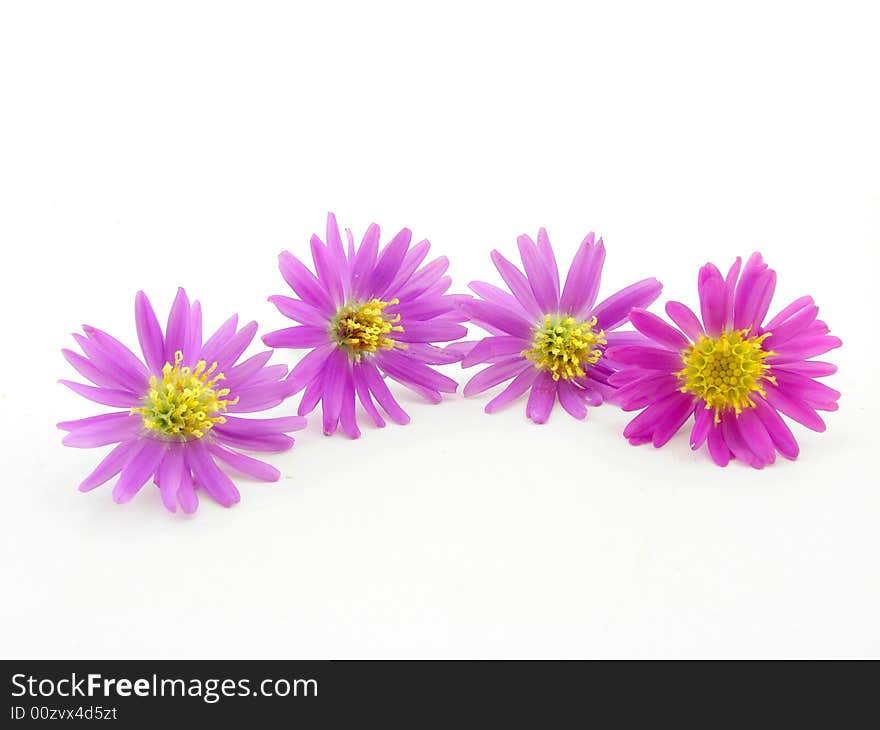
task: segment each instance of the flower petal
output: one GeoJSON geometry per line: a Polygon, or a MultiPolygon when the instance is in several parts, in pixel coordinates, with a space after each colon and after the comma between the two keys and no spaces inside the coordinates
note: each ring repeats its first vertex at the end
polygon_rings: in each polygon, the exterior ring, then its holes
{"type": "Polygon", "coordinates": [[[270,347],[296,349],[314,347],[326,344],[329,340],[329,335],[326,327],[321,327],[301,325],[270,332],[262,337],[263,343],[270,347]]]}
{"type": "Polygon", "coordinates": [[[340,425],[344,433],[353,439],[360,438],[361,432],[357,423],[355,408],[355,389],[352,372],[352,376],[346,379],[343,394],[342,407],[340,413],[340,425]]]}
{"type": "Polygon", "coordinates": [[[264,462],[230,450],[217,443],[211,443],[206,446],[212,454],[240,473],[254,478],[261,481],[274,482],[280,480],[280,473],[278,469],[264,462]]]}
{"type": "Polygon", "coordinates": [[[457,323],[436,318],[426,322],[411,321],[405,322],[403,331],[393,333],[394,339],[401,342],[422,343],[445,342],[459,339],[467,334],[467,328],[457,323]]]}
{"type": "Polygon", "coordinates": [[[115,447],[82,482],[78,487],[79,491],[87,492],[103,484],[120,473],[124,467],[141,446],[140,440],[133,439],[128,441],[122,442],[115,447]]]}
{"type": "Polygon", "coordinates": [[[183,447],[172,447],[168,448],[158,468],[157,479],[163,504],[170,512],[176,512],[178,501],[178,492],[180,488],[185,468],[183,453],[183,447]]]}
{"type": "Polygon", "coordinates": [[[463,388],[463,395],[467,397],[475,395],[510,379],[527,369],[535,369],[531,363],[520,356],[516,356],[491,365],[474,375],[463,388]]]}
{"type": "Polygon", "coordinates": [[[581,420],[586,419],[587,411],[585,403],[586,395],[584,390],[569,381],[558,381],[556,392],[559,402],[563,409],[576,419],[581,420]]]}
{"type": "Polygon", "coordinates": [[[540,371],[533,367],[529,367],[522,370],[505,388],[501,393],[496,396],[485,406],[484,411],[489,414],[494,413],[517,399],[531,387],[538,375],[540,371]]]}
{"type": "Polygon", "coordinates": [[[130,501],[150,478],[154,475],[164,454],[166,447],[165,443],[151,438],[145,438],[141,440],[141,447],[136,453],[132,455],[123,468],[119,479],[115,485],[112,494],[114,501],[120,504],[130,501]]]}
{"type": "Polygon", "coordinates": [[[759,417],[752,408],[747,408],[738,416],[737,423],[741,436],[755,457],[756,462],[762,465],[769,465],[775,461],[776,450],[771,438],[759,417]]]}
{"type": "Polygon", "coordinates": [[[695,419],[693,428],[690,437],[690,447],[694,450],[698,449],[706,440],[711,430],[714,426],[714,411],[699,404],[695,408],[695,419]]]}
{"type": "Polygon", "coordinates": [[[726,467],[731,459],[732,454],[725,441],[720,427],[713,424],[708,434],[707,438],[709,451],[712,458],[718,466],[726,467]]]}
{"type": "Polygon", "coordinates": [[[185,450],[185,461],[192,471],[197,485],[204,489],[215,501],[225,507],[229,507],[240,501],[240,494],[232,480],[218,467],[204,443],[197,441],[188,444],[185,450]]]}
{"type": "Polygon", "coordinates": [[[188,333],[190,314],[190,303],[185,291],[181,286],[178,290],[170,311],[166,327],[165,344],[165,362],[174,363],[176,352],[183,351],[188,333]]]}
{"type": "Polygon", "coordinates": [[[356,363],[353,368],[353,382],[358,399],[361,403],[364,409],[372,418],[377,427],[382,428],[386,425],[385,421],[374,404],[361,367],[356,363]]]}
{"type": "Polygon", "coordinates": [[[546,229],[542,227],[538,230],[537,243],[538,252],[545,266],[551,277],[554,287],[555,298],[558,303],[560,292],[560,280],[558,267],[555,256],[546,229]]]}
{"type": "Polygon", "coordinates": [[[814,301],[812,297],[808,296],[804,296],[797,299],[793,302],[785,307],[764,326],[764,331],[770,331],[774,330],[803,309],[814,305],[814,301]]]}
{"type": "Polygon", "coordinates": [[[126,408],[137,407],[140,402],[140,398],[131,392],[127,391],[90,386],[62,379],[58,381],[80,395],[97,403],[113,407],[126,408]]]}
{"type": "Polygon", "coordinates": [[[367,285],[369,294],[378,295],[383,294],[398,272],[413,236],[409,228],[403,228],[384,248],[376,263],[370,275],[370,279],[367,285]]]}
{"type": "Polygon", "coordinates": [[[527,278],[539,308],[545,313],[552,313],[558,309],[559,303],[553,284],[553,279],[539,253],[536,245],[528,235],[520,235],[517,240],[519,250],[527,278]]]}
{"type": "Polygon", "coordinates": [[[811,430],[821,432],[825,430],[825,422],[820,418],[818,413],[800,399],[791,396],[768,382],[765,388],[766,394],[763,398],[777,410],[811,430]]]}
{"type": "Polygon", "coordinates": [[[760,419],[772,440],[776,448],[786,459],[795,460],[799,454],[799,446],[792,432],[776,410],[763,399],[754,395],[753,399],[756,405],[755,412],[760,419]]]}
{"type": "Polygon", "coordinates": [[[147,365],[151,372],[157,374],[161,372],[165,362],[165,346],[163,334],[154,311],[147,297],[143,291],[139,291],[136,296],[135,305],[135,314],[136,326],[139,342],[147,365]]]}
{"type": "Polygon", "coordinates": [[[697,317],[691,309],[682,303],[674,301],[668,301],[665,308],[667,314],[673,321],[692,341],[696,341],[697,339],[705,334],[702,325],[697,317]]]}
{"type": "Polygon", "coordinates": [[[372,395],[393,421],[401,425],[409,424],[410,418],[393,397],[374,364],[365,358],[354,366],[360,368],[366,383],[372,395]]]}
{"type": "Polygon", "coordinates": [[[525,339],[531,338],[531,327],[529,323],[514,311],[486,301],[472,300],[461,304],[464,311],[473,319],[487,323],[511,335],[525,339]]]}
{"type": "Polygon", "coordinates": [[[354,259],[351,263],[351,289],[353,297],[357,299],[363,298],[368,294],[367,289],[370,282],[370,274],[375,264],[378,251],[380,232],[379,226],[373,223],[367,229],[354,259]]]}
{"type": "Polygon", "coordinates": [[[461,363],[463,368],[468,368],[483,362],[488,362],[500,356],[504,356],[518,354],[530,347],[528,341],[514,336],[494,336],[482,339],[466,354],[461,363]]]}
{"type": "Polygon", "coordinates": [[[267,300],[274,304],[280,313],[284,316],[295,321],[308,325],[328,327],[329,323],[327,316],[311,305],[303,301],[289,297],[280,295],[272,295],[267,300]]]}
{"type": "Polygon", "coordinates": [[[686,337],[678,330],[672,327],[659,317],[640,308],[631,310],[630,320],[635,328],[648,337],[665,348],[678,352],[688,349],[689,343],[686,337]]]}
{"type": "Polygon", "coordinates": [[[534,422],[538,424],[546,423],[552,410],[556,398],[557,384],[546,371],[542,371],[537,376],[532,386],[526,408],[526,416],[534,422]]]}
{"type": "Polygon", "coordinates": [[[310,239],[311,253],[318,279],[326,290],[333,304],[337,307],[341,306],[344,301],[343,288],[340,268],[328,251],[321,239],[314,235],[310,239]]]}
{"type": "Polygon", "coordinates": [[[538,319],[542,318],[544,314],[536,299],[526,276],[512,263],[496,250],[492,250],[491,255],[492,261],[502,278],[509,288],[520,307],[531,317],[538,319]]]}
{"type": "Polygon", "coordinates": [[[405,353],[394,350],[378,352],[375,357],[376,361],[386,374],[405,385],[417,385],[440,392],[455,393],[458,385],[456,381],[434,370],[428,366],[418,361],[408,357],[405,353]]]}
{"type": "Polygon", "coordinates": [[[315,379],[316,375],[324,369],[328,357],[339,348],[332,344],[328,344],[325,346],[316,348],[303,357],[291,371],[287,378],[291,385],[291,394],[297,393],[304,388],[315,379]]]}
{"type": "Polygon", "coordinates": [[[658,297],[662,289],[660,282],[653,278],[648,278],[630,285],[607,298],[593,309],[592,313],[597,319],[597,326],[607,332],[616,328],[628,320],[631,310],[636,307],[647,307],[658,297]]]}
{"type": "Polygon", "coordinates": [[[834,336],[825,335],[809,336],[796,337],[783,344],[776,350],[774,355],[770,356],[766,359],[767,363],[773,365],[808,359],[825,353],[831,350],[842,346],[842,341],[834,336]]]}
{"type": "Polygon", "coordinates": [[[738,422],[738,418],[730,413],[724,413],[721,418],[721,422],[719,427],[724,438],[725,443],[736,459],[744,464],[759,469],[763,468],[765,465],[758,456],[754,454],[740,432],[738,422]]]}
{"type": "Polygon", "coordinates": [[[602,271],[606,253],[602,238],[594,245],[594,234],[590,233],[584,240],[575,255],[568,273],[560,302],[560,310],[571,314],[576,317],[582,317],[593,307],[600,287],[602,271]]]}
{"type": "Polygon", "coordinates": [[[683,368],[682,358],[679,353],[657,347],[635,346],[617,346],[608,349],[606,353],[608,358],[620,363],[639,367],[644,369],[668,372],[677,372],[683,368]]]}
{"type": "Polygon", "coordinates": [[[700,303],[702,320],[706,331],[711,337],[718,337],[721,333],[726,318],[725,305],[725,285],[720,273],[713,264],[709,263],[701,268],[698,277],[698,291],[700,303]]]}
{"type": "Polygon", "coordinates": [[[288,284],[301,299],[326,315],[331,316],[335,310],[331,297],[316,276],[298,259],[285,250],[279,256],[279,269],[283,277],[288,284]]]}
{"type": "Polygon", "coordinates": [[[350,375],[350,369],[347,355],[343,350],[338,349],[328,358],[324,377],[322,395],[323,430],[326,436],[334,433],[337,427],[342,404],[342,398],[346,380],[350,375]]]}
{"type": "Polygon", "coordinates": [[[659,448],[666,444],[681,428],[686,421],[693,415],[695,408],[695,398],[687,394],[682,394],[674,401],[674,405],[657,423],[653,431],[652,440],[654,448],[659,448]]]}
{"type": "Polygon", "coordinates": [[[123,413],[107,414],[83,420],[65,436],[62,442],[65,446],[83,448],[92,448],[129,440],[135,437],[142,430],[142,420],[139,416],[124,412],[123,413]]]}

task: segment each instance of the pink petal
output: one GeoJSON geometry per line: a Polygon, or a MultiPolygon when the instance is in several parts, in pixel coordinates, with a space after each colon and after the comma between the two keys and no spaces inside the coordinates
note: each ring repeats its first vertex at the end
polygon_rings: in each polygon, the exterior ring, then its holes
{"type": "Polygon", "coordinates": [[[205,445],[199,441],[188,443],[185,452],[185,460],[194,475],[196,483],[207,492],[209,496],[224,507],[229,507],[240,501],[240,494],[232,480],[219,468],[205,445]]]}
{"type": "Polygon", "coordinates": [[[315,269],[319,280],[326,290],[333,304],[337,307],[341,306],[344,301],[343,287],[340,268],[318,236],[313,235],[310,240],[310,246],[315,269]]]}
{"type": "Polygon", "coordinates": [[[563,409],[576,419],[581,420],[586,419],[587,411],[585,404],[585,399],[586,395],[584,391],[569,381],[560,380],[557,384],[557,394],[559,402],[563,409]]]}
{"type": "Polygon", "coordinates": [[[509,359],[490,365],[472,377],[463,388],[463,395],[467,397],[475,395],[510,379],[527,369],[534,369],[532,364],[520,356],[514,356],[509,359]]]}
{"type": "Polygon", "coordinates": [[[691,309],[682,303],[674,301],[668,301],[665,308],[668,315],[673,321],[692,341],[696,341],[699,337],[704,335],[704,331],[700,321],[691,309]]]}
{"type": "Polygon", "coordinates": [[[353,383],[359,400],[363,407],[372,418],[377,427],[382,428],[386,425],[384,418],[381,415],[373,402],[361,368],[358,363],[353,366],[353,383]]]}
{"type": "Polygon", "coordinates": [[[83,481],[78,488],[82,492],[89,491],[103,484],[115,476],[121,471],[131,458],[141,447],[141,441],[134,439],[121,443],[115,447],[83,481]]]}
{"type": "Polygon", "coordinates": [[[523,235],[518,237],[517,241],[525,272],[536,301],[540,309],[545,313],[556,312],[559,306],[558,297],[555,292],[551,275],[538,252],[537,246],[530,237],[523,235]]]}
{"type": "Polygon", "coordinates": [[[343,395],[342,406],[340,413],[340,424],[343,432],[351,438],[356,439],[360,437],[361,433],[356,420],[355,403],[355,389],[353,376],[352,372],[352,376],[346,379],[343,395]]]}
{"type": "Polygon", "coordinates": [[[706,408],[701,404],[697,404],[695,408],[695,419],[693,428],[690,437],[690,445],[693,450],[700,448],[707,438],[714,425],[714,411],[706,408]]]}
{"type": "Polygon", "coordinates": [[[725,441],[720,427],[714,425],[709,431],[707,439],[709,452],[713,460],[718,465],[722,467],[727,467],[732,455],[725,441]]]}
{"type": "Polygon", "coordinates": [[[280,313],[288,318],[306,325],[328,327],[329,321],[327,316],[314,307],[303,301],[280,295],[272,295],[267,300],[274,304],[280,313]]]}
{"type": "Polygon", "coordinates": [[[179,288],[170,311],[166,328],[164,362],[175,363],[175,353],[184,349],[189,327],[190,304],[184,288],[179,288]]]}
{"type": "Polygon", "coordinates": [[[207,447],[212,454],[240,473],[254,478],[261,481],[274,482],[280,480],[280,472],[274,467],[266,463],[248,456],[229,450],[216,443],[210,443],[207,447]]]}
{"type": "Polygon", "coordinates": [[[92,448],[127,441],[136,436],[142,430],[142,420],[139,416],[126,413],[108,414],[90,419],[88,423],[81,422],[61,441],[65,446],[83,448],[92,448]]]}
{"type": "Polygon", "coordinates": [[[120,504],[130,501],[150,478],[154,475],[165,452],[166,445],[162,442],[151,438],[145,438],[140,440],[141,448],[131,456],[122,470],[121,476],[114,487],[112,494],[114,501],[120,504]]]}
{"type": "Polygon", "coordinates": [[[532,386],[540,371],[532,367],[523,370],[510,382],[502,392],[491,400],[484,408],[485,412],[490,414],[498,411],[518,398],[532,386]]]}
{"type": "Polygon", "coordinates": [[[165,454],[158,468],[157,479],[163,504],[170,512],[176,512],[178,501],[178,492],[180,488],[185,468],[182,446],[170,446],[165,454]]]}
{"type": "Polygon", "coordinates": [[[493,250],[491,254],[492,261],[502,278],[509,288],[519,306],[531,317],[537,320],[542,318],[546,312],[539,306],[526,276],[512,263],[497,251],[493,250]]]}
{"type": "Polygon", "coordinates": [[[135,307],[135,319],[139,342],[147,365],[150,371],[157,374],[161,372],[165,362],[165,346],[163,334],[154,311],[147,297],[143,291],[139,291],[136,296],[135,307]]]}
{"type": "Polygon", "coordinates": [[[698,278],[698,291],[700,302],[702,319],[707,333],[713,337],[719,337],[726,317],[725,306],[725,293],[724,282],[718,269],[713,264],[706,264],[700,270],[698,278]]]}
{"type": "Polygon", "coordinates": [[[113,407],[126,408],[137,407],[140,403],[140,397],[131,392],[127,391],[95,387],[82,384],[66,380],[59,380],[58,382],[66,386],[75,392],[84,397],[97,403],[113,407]]]}
{"type": "Polygon", "coordinates": [[[542,424],[547,421],[552,410],[556,395],[557,384],[546,371],[542,371],[537,376],[532,386],[526,409],[526,416],[537,424],[542,424]]]}
{"type": "Polygon", "coordinates": [[[799,453],[799,446],[792,432],[775,409],[759,396],[754,396],[756,407],[755,412],[760,419],[777,449],[783,456],[791,460],[796,459],[799,453]]]}
{"type": "Polygon", "coordinates": [[[597,326],[607,332],[616,328],[627,321],[631,310],[636,307],[647,307],[658,297],[662,289],[661,283],[652,277],[635,283],[615,293],[596,306],[592,312],[598,322],[597,326]]]}
{"type": "Polygon", "coordinates": [[[630,320],[635,328],[646,336],[668,349],[678,352],[688,349],[689,343],[686,337],[678,330],[674,328],[657,316],[642,309],[633,309],[630,315],[630,320]]]}
{"type": "Polygon", "coordinates": [[[331,435],[337,428],[342,402],[343,391],[345,386],[345,380],[350,377],[350,368],[347,354],[341,350],[337,350],[328,358],[324,377],[322,393],[323,429],[324,435],[331,435]]]}
{"type": "Polygon", "coordinates": [[[371,394],[385,411],[397,424],[404,425],[410,422],[410,418],[393,397],[380,375],[375,365],[367,359],[363,359],[356,366],[360,368],[371,394]]]}
{"type": "Polygon", "coordinates": [[[483,362],[488,362],[500,356],[518,354],[530,347],[527,340],[511,336],[496,336],[485,338],[476,344],[465,356],[462,361],[462,368],[468,368],[483,362]]]}
{"type": "Polygon", "coordinates": [[[297,326],[282,329],[263,335],[262,340],[266,346],[277,348],[288,348],[292,349],[316,347],[327,344],[329,340],[329,335],[326,327],[306,326],[297,326]]]}
{"type": "Polygon", "coordinates": [[[760,465],[772,464],[775,460],[776,449],[772,440],[762,421],[753,408],[747,408],[742,412],[737,420],[740,434],[760,465]]]}
{"type": "Polygon", "coordinates": [[[335,308],[329,295],[316,276],[300,261],[286,250],[279,255],[279,268],[283,277],[288,284],[301,299],[326,315],[330,316],[334,313],[335,308]]]}
{"type": "Polygon", "coordinates": [[[593,306],[598,293],[605,256],[605,250],[602,241],[594,246],[594,234],[590,233],[581,244],[574,257],[568,272],[560,301],[560,311],[575,316],[581,316],[593,306]]]}

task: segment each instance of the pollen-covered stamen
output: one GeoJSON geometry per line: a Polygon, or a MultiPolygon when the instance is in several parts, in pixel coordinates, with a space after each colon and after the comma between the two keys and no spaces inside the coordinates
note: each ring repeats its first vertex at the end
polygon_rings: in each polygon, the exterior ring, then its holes
{"type": "Polygon", "coordinates": [[[360,359],[363,353],[373,353],[379,350],[389,350],[395,348],[405,349],[406,345],[398,342],[388,335],[393,332],[403,332],[403,327],[397,323],[401,320],[400,314],[390,315],[385,312],[386,308],[400,303],[396,298],[386,301],[374,298],[364,303],[350,303],[340,308],[331,322],[331,336],[339,346],[345,348],[354,359],[360,359]]]}
{"type": "Polygon", "coordinates": [[[716,338],[702,336],[682,354],[684,368],[676,374],[682,380],[681,392],[696,395],[704,401],[706,409],[715,409],[714,421],[718,424],[722,412],[732,410],[737,416],[746,408],[756,407],[752,396],[755,392],[764,397],[765,392],[762,382],[767,381],[775,384],[775,378],[769,374],[769,366],[763,361],[774,352],[762,349],[762,342],[768,337],[769,333],[754,337],[748,337],[749,329],[725,332],[716,338]]]}
{"type": "Polygon", "coordinates": [[[589,320],[577,320],[570,316],[548,314],[535,330],[531,349],[523,351],[523,356],[532,361],[538,369],[549,371],[554,380],[567,379],[585,376],[585,368],[597,362],[602,354],[602,347],[607,344],[604,331],[595,329],[597,322],[596,316],[589,320]]]}
{"type": "Polygon", "coordinates": [[[216,424],[224,423],[226,419],[222,415],[228,406],[238,402],[238,398],[228,399],[230,390],[226,388],[216,388],[217,383],[225,378],[222,372],[214,373],[217,368],[216,361],[209,366],[203,359],[192,368],[180,365],[184,356],[181,351],[176,351],[174,365],[167,363],[163,366],[161,382],[155,374],[150,377],[149,390],[143,400],[143,407],[133,408],[131,412],[142,416],[144,427],[164,438],[186,440],[202,438],[216,424]]]}

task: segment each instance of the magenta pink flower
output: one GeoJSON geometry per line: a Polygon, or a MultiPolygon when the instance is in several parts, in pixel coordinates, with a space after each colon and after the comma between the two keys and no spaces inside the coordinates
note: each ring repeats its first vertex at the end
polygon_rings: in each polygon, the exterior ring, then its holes
{"type": "Polygon", "coordinates": [[[378,427],[386,425],[376,403],[398,424],[409,423],[409,417],[387,388],[385,376],[408,387],[434,404],[442,401],[441,393],[455,393],[457,383],[428,366],[457,362],[461,355],[441,349],[431,343],[457,340],[467,332],[456,304],[462,297],[446,294],[452,280],[444,275],[449,263],[444,256],[422,265],[431,246],[426,239],[411,247],[411,230],[404,228],[379,251],[380,228],[375,224],[370,225],[356,250],[352,233],[347,229],[347,253],[343,245],[334,214],[327,217],[326,244],[316,236],[311,237],[311,251],[316,274],[288,251],[279,256],[280,273],[299,298],[276,295],[269,298],[282,314],[300,324],[264,335],[263,343],[275,348],[313,348],[292,370],[289,377],[294,393],[305,389],[297,413],[306,415],[322,402],[324,434],[331,435],[340,424],[343,432],[354,439],[360,436],[355,409],[355,395],[378,427]]]}
{"type": "Polygon", "coordinates": [[[67,446],[86,448],[117,444],[78,488],[87,492],[119,474],[112,495],[118,504],[131,500],[151,477],[157,483],[164,506],[173,513],[179,503],[184,512],[193,513],[198,507],[197,487],[227,508],[241,499],[237,488],[217,462],[261,481],[277,481],[280,475],[276,468],[238,452],[242,450],[272,452],[289,450],[295,439],[285,434],[305,427],[305,419],[297,417],[246,419],[228,414],[257,412],[279,405],[289,394],[285,365],[267,366],[271,350],[237,363],[257,332],[255,321],[237,330],[238,316],[234,315],[203,343],[201,306],[196,300],[191,305],[183,288],[178,290],[164,335],[145,293],[138,292],[135,303],[135,319],[144,361],[108,333],[84,325],[85,336],[73,334],[84,355],[66,349],[62,351],[68,362],[94,386],[60,380],[75,392],[95,402],[122,410],[57,425],[70,433],[62,441],[67,446]]]}
{"type": "Polygon", "coordinates": [[[614,398],[627,411],[645,409],[627,425],[623,435],[634,445],[651,441],[656,448],[662,446],[693,416],[690,444],[696,450],[706,441],[714,462],[725,467],[732,457],[758,469],[774,462],[777,451],[787,458],[796,459],[800,448],[780,413],[813,430],[822,432],[826,426],[816,411],[835,411],[840,394],[814,379],[835,373],[835,365],[810,359],[842,345],[818,316],[818,309],[809,295],[793,301],[764,325],[776,284],[776,275],[757,252],[750,257],[740,275],[741,261],[738,257],[725,278],[711,262],[699,269],[698,286],[702,322],[685,304],[668,302],[665,310],[679,330],[650,313],[637,310],[630,315],[634,326],[651,340],[650,344],[609,348],[608,356],[625,365],[610,381],[620,387],[614,398]]]}
{"type": "Polygon", "coordinates": [[[613,391],[608,379],[616,369],[604,354],[606,346],[629,344],[644,340],[638,333],[614,331],[628,321],[633,306],[647,306],[659,296],[661,285],[655,278],[645,279],[627,287],[594,306],[600,284],[605,252],[602,240],[595,244],[593,232],[585,238],[574,257],[561,291],[558,267],[546,232],[542,227],[535,242],[525,234],[517,239],[525,274],[497,251],[491,253],[494,264],[512,294],[485,282],[473,282],[468,286],[483,299],[463,301],[462,307],[472,320],[491,335],[467,350],[462,362],[464,368],[487,362],[491,364],[469,380],[463,391],[466,396],[477,394],[507,381],[513,381],[485,406],[485,412],[492,413],[531,390],[526,407],[526,416],[538,424],[546,422],[557,398],[564,409],[576,419],[586,418],[586,405],[597,406],[613,391]]]}

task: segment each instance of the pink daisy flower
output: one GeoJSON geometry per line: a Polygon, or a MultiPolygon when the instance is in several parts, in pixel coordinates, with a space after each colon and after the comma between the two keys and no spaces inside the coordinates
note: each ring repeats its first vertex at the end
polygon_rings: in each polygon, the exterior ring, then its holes
{"type": "Polygon", "coordinates": [[[116,503],[129,502],[151,478],[157,484],[164,506],[173,513],[179,504],[184,512],[193,513],[198,507],[197,487],[204,490],[210,497],[227,508],[241,498],[233,480],[218,466],[219,461],[236,471],[262,481],[278,481],[280,474],[274,467],[243,454],[239,450],[277,452],[291,448],[295,439],[285,434],[305,427],[305,419],[297,417],[247,419],[229,414],[252,413],[279,405],[289,394],[285,365],[267,366],[271,350],[237,362],[255,336],[258,327],[254,321],[237,330],[238,316],[234,315],[203,343],[201,306],[198,301],[190,303],[184,290],[179,288],[164,333],[144,292],[138,292],[135,302],[135,320],[143,361],[121,342],[95,327],[83,326],[85,336],[73,334],[84,355],[63,349],[64,358],[94,386],[63,380],[59,382],[92,401],[121,410],[57,425],[68,433],[62,441],[66,446],[86,448],[117,444],[78,488],[88,492],[119,474],[112,493],[116,503]]]}
{"type": "Polygon", "coordinates": [[[679,330],[649,312],[635,310],[630,317],[635,327],[651,340],[650,344],[615,347],[607,354],[625,365],[610,381],[620,387],[615,398],[625,411],[644,410],[628,424],[623,434],[633,445],[651,441],[656,448],[665,444],[693,416],[690,445],[697,450],[705,441],[715,463],[725,467],[732,457],[758,469],[774,462],[777,451],[787,458],[796,459],[800,447],[780,413],[813,430],[822,432],[826,426],[816,411],[835,411],[840,394],[814,379],[836,373],[835,365],[810,359],[842,345],[839,338],[828,335],[828,326],[817,318],[818,310],[810,296],[799,297],[764,324],[775,289],[777,275],[755,252],[743,268],[738,257],[725,278],[711,262],[699,269],[698,288],[702,321],[683,303],[668,301],[666,311],[679,330]]]}
{"type": "Polygon", "coordinates": [[[458,384],[429,366],[457,362],[461,356],[432,344],[457,340],[466,333],[457,304],[462,297],[445,294],[452,282],[445,274],[449,261],[441,256],[422,266],[431,245],[425,240],[411,246],[411,230],[404,228],[379,250],[380,228],[371,223],[357,249],[351,231],[346,229],[347,251],[344,247],[335,216],[330,212],[326,222],[326,245],[318,236],[311,237],[311,251],[316,274],[288,251],[279,255],[279,271],[298,298],[277,295],[269,298],[282,314],[300,324],[264,335],[264,344],[275,348],[312,349],[292,370],[289,377],[293,394],[305,389],[297,412],[303,417],[322,403],[324,434],[333,434],[339,426],[351,439],[361,436],[355,409],[355,395],[378,428],[386,425],[376,403],[399,425],[411,420],[386,386],[385,377],[395,380],[435,404],[441,401],[443,393],[455,393],[458,384]]]}
{"type": "Polygon", "coordinates": [[[484,407],[491,414],[529,391],[526,416],[536,423],[546,422],[557,399],[568,413],[578,419],[586,418],[586,405],[597,406],[613,392],[608,380],[615,368],[605,355],[606,347],[639,342],[643,338],[635,333],[614,331],[627,322],[632,307],[649,305],[660,295],[661,283],[651,277],[629,286],[596,304],[605,254],[604,244],[590,233],[577,250],[562,288],[555,256],[546,232],[543,228],[538,231],[537,244],[525,234],[517,239],[525,274],[497,251],[491,253],[492,260],[511,293],[485,282],[472,282],[469,286],[481,299],[465,300],[461,306],[472,321],[491,334],[468,349],[461,363],[465,368],[484,363],[490,363],[464,386],[464,396],[475,395],[507,381],[512,381],[484,407]]]}

